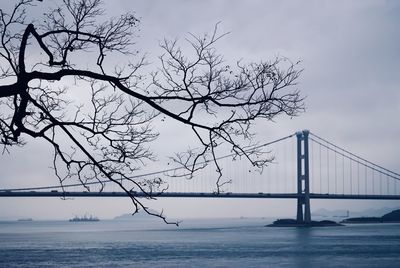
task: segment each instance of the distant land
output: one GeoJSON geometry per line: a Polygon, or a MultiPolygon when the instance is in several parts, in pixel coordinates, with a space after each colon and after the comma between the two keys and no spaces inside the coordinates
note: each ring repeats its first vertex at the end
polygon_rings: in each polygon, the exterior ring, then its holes
{"type": "Polygon", "coordinates": [[[127,213],[119,216],[114,217],[113,221],[114,220],[134,220],[149,219],[149,215],[148,215],[144,213],[138,213],[134,215],[130,214],[132,213],[127,213]]]}
{"type": "Polygon", "coordinates": [[[400,223],[400,209],[398,209],[379,217],[360,217],[348,218],[343,220],[342,223],[400,223]]]}
{"type": "MultiPolygon", "coordinates": [[[[367,216],[347,218],[343,220],[338,223],[334,221],[330,220],[326,220],[316,221],[314,220],[309,223],[299,222],[294,219],[279,219],[268,225],[265,227],[320,227],[339,226],[343,226],[343,224],[360,223],[400,223],[400,209],[396,209],[388,213],[387,213],[380,217],[372,216],[367,216]]],[[[346,217],[343,215],[350,215],[349,211],[345,210],[341,210],[329,211],[325,209],[320,209],[313,213],[312,216],[333,217],[346,217]]],[[[359,213],[376,213],[379,211],[386,211],[388,208],[383,208],[381,209],[376,209],[374,210],[370,209],[359,213]]]]}
{"type": "Polygon", "coordinates": [[[16,221],[23,222],[29,222],[34,220],[31,218],[21,218],[16,221]]]}
{"type": "Polygon", "coordinates": [[[400,207],[384,207],[382,208],[371,208],[361,211],[339,210],[328,210],[323,208],[312,212],[312,217],[336,218],[360,217],[380,217],[383,215],[395,210],[400,209],[400,207]],[[349,215],[346,214],[348,213],[349,215]]]}
{"type": "MultiPolygon", "coordinates": [[[[158,220],[158,218],[152,215],[150,215],[143,211],[141,211],[134,214],[130,213],[123,214],[119,216],[114,217],[114,220],[133,221],[140,220],[149,220],[154,219],[158,220]]],[[[161,214],[157,211],[151,210],[148,210],[152,213],[157,214],[161,214]]]]}

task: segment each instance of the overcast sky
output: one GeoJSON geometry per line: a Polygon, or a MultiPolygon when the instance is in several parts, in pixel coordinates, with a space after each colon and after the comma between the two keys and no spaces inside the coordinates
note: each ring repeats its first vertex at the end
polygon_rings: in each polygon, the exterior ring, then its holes
{"type": "MultiPolygon", "coordinates": [[[[302,60],[301,66],[304,70],[300,78],[298,87],[306,98],[306,112],[293,119],[283,118],[257,126],[260,140],[266,141],[303,129],[307,129],[369,160],[395,171],[400,171],[400,59],[400,1],[256,1],[211,0],[197,1],[158,1],[120,0],[110,2],[105,6],[113,16],[126,11],[134,11],[141,21],[138,48],[148,54],[149,60],[155,64],[160,51],[158,44],[164,37],[183,39],[190,33],[199,34],[212,31],[215,24],[221,21],[220,32],[231,32],[216,45],[227,61],[255,61],[272,58],[277,55],[288,57],[293,61],[302,60]]],[[[86,211],[95,213],[100,217],[110,217],[129,211],[129,202],[119,199],[78,199],[71,201],[44,199],[30,200],[1,198],[0,203],[0,218],[23,217],[66,218],[86,211]],[[51,202],[50,213],[40,211],[51,202]]],[[[184,205],[178,200],[160,200],[154,208],[163,208],[173,216],[212,216],[216,215],[231,216],[264,216],[269,213],[276,215],[287,215],[295,211],[295,203],[290,201],[235,201],[187,200],[184,205]]],[[[52,170],[48,169],[51,163],[40,142],[31,141],[27,146],[13,150],[10,155],[0,155],[0,187],[25,186],[56,183],[52,170]]],[[[181,141],[173,138],[177,135],[175,126],[165,126],[157,145],[162,153],[181,146],[181,141]],[[162,147],[166,140],[169,146],[162,147]]],[[[355,209],[370,206],[400,206],[399,202],[377,202],[350,202],[355,209]]],[[[340,208],[344,202],[329,203],[330,209],[340,208]]],[[[315,209],[327,203],[313,202],[315,209]]]]}

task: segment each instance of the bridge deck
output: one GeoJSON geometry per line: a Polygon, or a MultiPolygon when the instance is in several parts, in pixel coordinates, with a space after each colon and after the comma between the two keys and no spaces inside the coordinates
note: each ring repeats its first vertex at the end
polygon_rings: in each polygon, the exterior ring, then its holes
{"type": "MultiPolygon", "coordinates": [[[[153,193],[151,197],[162,198],[235,198],[247,198],[252,199],[256,198],[271,199],[296,199],[302,196],[295,193],[222,193],[218,194],[214,193],[195,193],[166,192],[162,193],[153,193]]],[[[0,191],[0,197],[125,197],[128,195],[123,192],[66,192],[52,191],[48,192],[40,191],[0,191]]],[[[316,194],[310,193],[310,199],[347,199],[370,200],[400,200],[400,195],[365,195],[343,194],[316,194]]],[[[145,197],[148,196],[141,192],[138,192],[133,194],[137,197],[145,197]]]]}

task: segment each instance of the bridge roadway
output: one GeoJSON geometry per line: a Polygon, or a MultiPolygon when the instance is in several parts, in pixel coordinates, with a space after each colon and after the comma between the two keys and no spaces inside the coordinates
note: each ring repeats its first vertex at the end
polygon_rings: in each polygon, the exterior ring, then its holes
{"type": "MultiPolygon", "coordinates": [[[[229,192],[223,193],[200,193],[186,192],[188,193],[180,192],[165,192],[163,193],[152,193],[152,197],[171,198],[180,198],[178,197],[187,198],[247,198],[252,199],[256,198],[263,199],[267,198],[274,199],[296,199],[303,196],[296,193],[233,193],[229,192]]],[[[92,192],[64,191],[66,192],[58,191],[0,191],[0,197],[125,197],[128,195],[124,192],[92,192]]],[[[320,194],[310,193],[309,195],[311,199],[348,199],[359,200],[400,200],[400,195],[374,195],[340,194],[320,194]]],[[[149,196],[142,192],[133,192],[134,196],[139,197],[146,197],[149,196]]]]}

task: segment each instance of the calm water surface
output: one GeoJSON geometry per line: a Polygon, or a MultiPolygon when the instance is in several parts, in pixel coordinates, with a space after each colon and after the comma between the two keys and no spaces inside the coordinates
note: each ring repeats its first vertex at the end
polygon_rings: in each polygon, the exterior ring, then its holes
{"type": "Polygon", "coordinates": [[[258,219],[234,220],[192,220],[184,221],[181,227],[177,228],[152,221],[133,222],[129,221],[108,221],[75,223],[65,222],[0,222],[0,267],[400,267],[400,224],[386,224],[378,225],[370,224],[323,228],[270,228],[262,227],[267,221],[258,219]]]}

